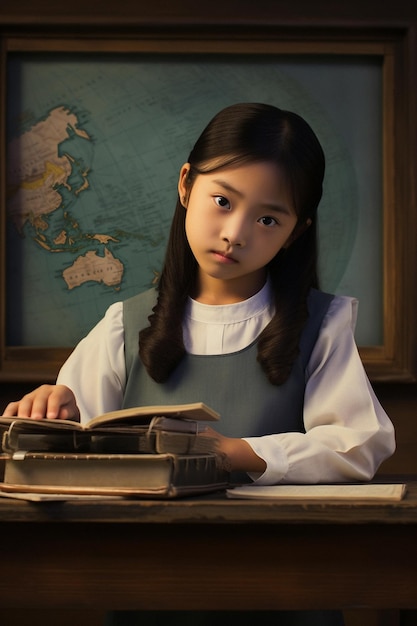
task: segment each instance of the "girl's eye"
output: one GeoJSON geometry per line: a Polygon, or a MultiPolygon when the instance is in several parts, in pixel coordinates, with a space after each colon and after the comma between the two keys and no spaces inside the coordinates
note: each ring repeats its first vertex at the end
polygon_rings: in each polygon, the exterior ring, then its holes
{"type": "Polygon", "coordinates": [[[215,202],[219,207],[228,209],[230,208],[230,204],[228,200],[223,196],[214,196],[214,200],[215,202]]]}
{"type": "Polygon", "coordinates": [[[272,226],[278,224],[277,220],[274,218],[270,216],[264,216],[258,220],[258,222],[265,226],[272,226]]]}

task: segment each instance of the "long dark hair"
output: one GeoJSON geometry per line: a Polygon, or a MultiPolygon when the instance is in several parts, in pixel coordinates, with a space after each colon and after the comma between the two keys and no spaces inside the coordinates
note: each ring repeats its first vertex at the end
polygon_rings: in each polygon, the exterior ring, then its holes
{"type": "MultiPolygon", "coordinates": [[[[189,156],[190,169],[186,182],[191,188],[196,176],[227,167],[258,162],[271,162],[277,164],[285,176],[293,196],[294,207],[298,218],[293,243],[278,253],[267,266],[275,300],[275,315],[258,339],[258,361],[272,384],[280,385],[287,379],[298,353],[299,339],[308,315],[307,298],[310,288],[318,286],[317,263],[316,211],[321,198],[325,164],[324,154],[316,135],[301,116],[270,105],[254,103],[241,103],[223,109],[209,123],[195,144],[189,156]]],[[[182,331],[184,308],[195,282],[198,268],[185,234],[185,209],[178,197],[167,247],[164,265],[159,282],[157,303],[149,318],[150,326],[139,332],[139,354],[150,376],[157,382],[165,382],[185,354],[182,331]]]]}

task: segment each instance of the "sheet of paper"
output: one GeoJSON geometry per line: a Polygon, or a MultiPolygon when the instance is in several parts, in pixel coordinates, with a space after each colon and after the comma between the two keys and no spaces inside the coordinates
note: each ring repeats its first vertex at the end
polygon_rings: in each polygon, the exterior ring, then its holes
{"type": "Polygon", "coordinates": [[[90,495],[65,494],[45,493],[14,492],[8,492],[0,491],[0,498],[15,499],[34,502],[55,501],[84,500],[98,500],[119,499],[123,499],[123,496],[112,496],[90,495]]]}
{"type": "Polygon", "coordinates": [[[227,496],[231,498],[260,499],[277,499],[324,500],[328,499],[337,500],[345,499],[370,501],[373,500],[401,500],[404,496],[406,489],[406,484],[364,484],[305,485],[276,485],[272,486],[252,485],[245,485],[233,488],[227,490],[227,496]]]}

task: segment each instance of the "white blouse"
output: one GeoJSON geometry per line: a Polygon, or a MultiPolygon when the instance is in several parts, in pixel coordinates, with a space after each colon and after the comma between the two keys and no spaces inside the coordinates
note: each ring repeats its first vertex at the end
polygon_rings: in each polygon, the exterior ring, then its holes
{"type": "MultiPolygon", "coordinates": [[[[258,484],[334,482],[371,479],[382,461],[395,451],[394,429],[391,422],[376,398],[363,368],[354,339],[353,331],[356,321],[358,302],[352,298],[337,296],[331,302],[307,367],[304,406],[304,422],[306,433],[288,432],[246,439],[258,456],[265,460],[267,467],[263,475],[251,476],[258,484]]],[[[78,345],[60,371],[57,382],[68,386],[75,394],[83,423],[89,421],[93,416],[121,408],[126,380],[124,351],[123,304],[119,301],[109,307],[104,317],[78,345]]],[[[234,352],[248,346],[270,321],[273,313],[268,283],[260,292],[245,302],[219,306],[205,305],[189,299],[184,322],[184,339],[187,351],[194,354],[214,354],[234,352]]]]}

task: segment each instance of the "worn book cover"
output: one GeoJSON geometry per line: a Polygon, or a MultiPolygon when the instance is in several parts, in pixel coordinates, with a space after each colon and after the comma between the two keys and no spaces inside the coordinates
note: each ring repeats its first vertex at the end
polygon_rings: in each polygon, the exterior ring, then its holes
{"type": "Polygon", "coordinates": [[[213,491],[226,488],[229,480],[229,475],[222,465],[222,459],[216,454],[181,455],[173,454],[120,454],[93,454],[87,453],[73,454],[29,453],[19,452],[5,459],[4,479],[0,489],[6,492],[27,492],[75,494],[116,495],[143,497],[169,498],[213,491]]]}

